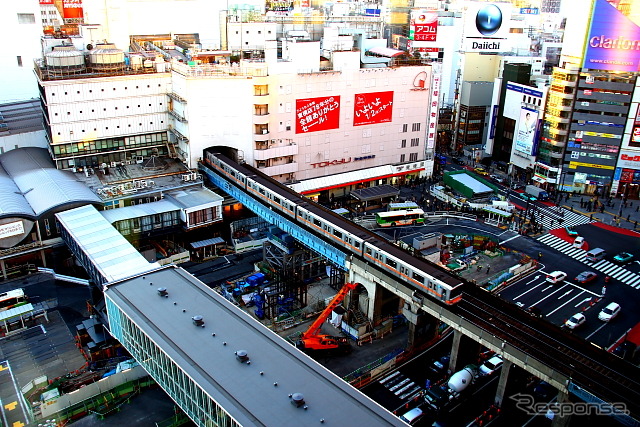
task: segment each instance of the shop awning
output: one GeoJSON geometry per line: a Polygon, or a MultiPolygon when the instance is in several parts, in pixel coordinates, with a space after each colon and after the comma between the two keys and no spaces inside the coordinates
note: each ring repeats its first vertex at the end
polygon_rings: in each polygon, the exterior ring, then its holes
{"type": "Polygon", "coordinates": [[[394,197],[399,196],[400,190],[393,186],[389,185],[382,185],[378,186],[355,190],[351,192],[351,196],[361,201],[378,200],[387,197],[394,197]]]}
{"type": "Polygon", "coordinates": [[[197,249],[208,246],[211,246],[224,243],[223,239],[219,237],[215,237],[215,238],[208,239],[190,243],[190,245],[193,249],[197,249]]]}

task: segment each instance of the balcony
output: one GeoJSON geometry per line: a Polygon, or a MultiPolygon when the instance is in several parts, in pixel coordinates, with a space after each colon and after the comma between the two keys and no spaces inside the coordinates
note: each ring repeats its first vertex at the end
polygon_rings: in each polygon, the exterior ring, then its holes
{"type": "Polygon", "coordinates": [[[259,161],[282,157],[296,155],[298,154],[298,145],[291,143],[290,145],[276,146],[269,145],[269,148],[263,149],[259,149],[259,148],[254,151],[254,160],[259,161]]]}
{"type": "Polygon", "coordinates": [[[298,171],[298,163],[294,162],[290,163],[283,164],[266,167],[259,167],[258,169],[262,172],[270,176],[282,175],[285,174],[294,173],[298,171]]]}
{"type": "Polygon", "coordinates": [[[179,114],[173,110],[169,110],[168,112],[170,116],[171,116],[180,122],[185,123],[187,122],[186,118],[179,114]]]}
{"type": "MultiPolygon", "coordinates": [[[[270,132],[266,129],[265,129],[260,132],[254,134],[254,142],[259,143],[266,143],[270,138],[270,132]]],[[[256,144],[259,145],[261,144],[256,144]]]]}
{"type": "Polygon", "coordinates": [[[263,114],[265,113],[260,113],[262,114],[254,114],[253,117],[253,124],[260,125],[268,125],[270,116],[269,113],[263,114]]]}

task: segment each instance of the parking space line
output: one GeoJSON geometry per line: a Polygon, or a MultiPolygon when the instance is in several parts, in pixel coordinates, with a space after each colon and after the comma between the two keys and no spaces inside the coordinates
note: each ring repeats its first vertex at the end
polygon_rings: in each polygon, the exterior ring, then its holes
{"type": "Polygon", "coordinates": [[[585,338],[585,340],[589,340],[591,337],[592,336],[598,332],[606,326],[607,326],[607,323],[604,323],[603,325],[598,328],[593,332],[585,338]]]}
{"type": "Polygon", "coordinates": [[[559,288],[545,297],[531,305],[531,307],[536,306],[540,303],[553,295],[561,290],[566,287],[566,285],[559,288]]]}
{"type": "Polygon", "coordinates": [[[546,315],[546,316],[550,316],[551,315],[562,308],[569,303],[577,298],[584,293],[582,292],[580,292],[577,294],[572,298],[563,304],[559,306],[554,310],[547,314],[546,315]]]}

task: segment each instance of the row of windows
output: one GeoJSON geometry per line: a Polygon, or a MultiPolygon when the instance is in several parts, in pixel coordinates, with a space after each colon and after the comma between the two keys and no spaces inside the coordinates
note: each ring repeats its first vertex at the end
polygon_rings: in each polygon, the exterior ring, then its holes
{"type": "MultiPolygon", "coordinates": [[[[417,161],[418,159],[418,153],[410,153],[409,156],[409,162],[417,161]]],[[[405,154],[401,154],[400,157],[400,163],[402,163],[406,162],[406,156],[405,154]]]]}
{"type": "Polygon", "coordinates": [[[220,218],[219,207],[215,206],[188,213],[188,222],[189,226],[193,226],[205,224],[210,223],[220,218]]]}
{"type": "MultiPolygon", "coordinates": [[[[127,128],[131,128],[133,124],[129,124],[128,123],[127,128]]],[[[116,129],[120,129],[121,128],[120,125],[116,125],[116,129]]],[[[61,132],[57,132],[57,136],[61,136],[62,133],[61,132]]],[[[86,131],[87,130],[83,129],[82,128],[81,133],[85,133],[86,131]]],[[[105,130],[109,130],[109,127],[107,126],[103,129],[105,130]]],[[[93,128],[93,132],[97,132],[97,128],[93,128]]],[[[70,135],[74,135],[74,131],[70,131],[70,135]]],[[[164,120],[162,120],[161,119],[160,124],[164,124],[164,120]]],[[[140,121],[139,123],[139,127],[143,126],[143,125],[140,121]]],[[[155,123],[153,122],[149,122],[150,125],[152,125],[155,123]]]]}
{"type": "Polygon", "coordinates": [[[119,138],[113,138],[91,141],[52,145],[53,151],[56,157],[67,155],[81,155],[97,153],[108,151],[127,149],[161,144],[165,144],[168,140],[166,133],[155,133],[153,134],[141,135],[119,138]]]}
{"type": "MultiPolygon", "coordinates": [[[[421,127],[421,123],[417,122],[419,123],[413,123],[412,126],[412,131],[417,132],[415,131],[420,131],[421,127]]],[[[402,127],[402,132],[404,133],[408,132],[408,124],[403,124],[402,127]]]]}
{"type": "Polygon", "coordinates": [[[181,407],[192,419],[199,420],[202,425],[213,425],[223,427],[240,427],[226,412],[222,407],[203,391],[201,387],[194,381],[163,351],[145,334],[120,310],[107,298],[107,307],[112,331],[118,339],[145,369],[181,407]]]}
{"type": "MultiPolygon", "coordinates": [[[[93,89],[89,89],[88,93],[93,93],[93,89]]],[[[138,84],[134,87],[137,89],[141,88],[140,87],[138,84]]],[[[114,87],[113,86],[112,91],[116,91],[117,89],[118,88],[114,87]]],[[[79,94],[82,92],[80,90],[76,90],[76,93],[79,94]]],[[[70,92],[66,91],[65,90],[64,95],[68,95],[69,93],[70,92]]],[[[53,92],[52,91],[51,96],[55,96],[57,94],[53,92]]],[[[128,90],[128,86],[126,86],[125,85],[124,90],[128,90]]],[[[102,87],[101,92],[105,92],[105,89],[103,88],[102,87]]],[[[149,88],[152,86],[148,84],[146,87],[149,88]]],[[[156,86],[161,87],[161,83],[156,86]]]]}
{"type": "Polygon", "coordinates": [[[156,214],[137,218],[133,218],[115,222],[114,226],[122,235],[126,236],[131,234],[135,234],[170,228],[180,225],[180,220],[179,211],[173,211],[160,214],[156,214]]]}
{"type": "MultiPolygon", "coordinates": [[[[107,110],[106,106],[102,108],[103,112],[106,112],[107,110]]],[[[67,116],[71,115],[71,111],[67,111],[67,116]]],[[[54,116],[58,116],[60,114],[56,112],[55,114],[54,112],[54,116]]],[[[114,107],[114,110],[118,110],[118,106],[114,107]]],[[[152,105],[150,102],[147,106],[152,107],[152,105]]],[[[91,112],[94,113],[95,111],[95,109],[91,109],[91,112]]],[[[161,102],[160,101],[159,106],[161,106],[164,104],[161,102]]],[[[137,107],[140,108],[141,108],[141,104],[138,104],[137,107]]],[[[128,109],[131,107],[128,105],[127,104],[126,109],[128,109]]],[[[82,114],[83,114],[83,110],[80,110],[79,113],[82,114]]]]}

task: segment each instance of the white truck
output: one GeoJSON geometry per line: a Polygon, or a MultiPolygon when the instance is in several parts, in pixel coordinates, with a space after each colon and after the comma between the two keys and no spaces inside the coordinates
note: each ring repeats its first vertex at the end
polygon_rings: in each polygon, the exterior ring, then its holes
{"type": "Polygon", "coordinates": [[[458,397],[462,391],[463,391],[471,384],[473,384],[478,373],[477,365],[468,365],[461,370],[453,374],[450,378],[447,385],[449,389],[451,396],[454,398],[458,397]]]}
{"type": "Polygon", "coordinates": [[[539,200],[544,201],[549,199],[549,196],[547,192],[541,188],[534,185],[528,185],[524,188],[526,193],[535,197],[539,200]]]}

